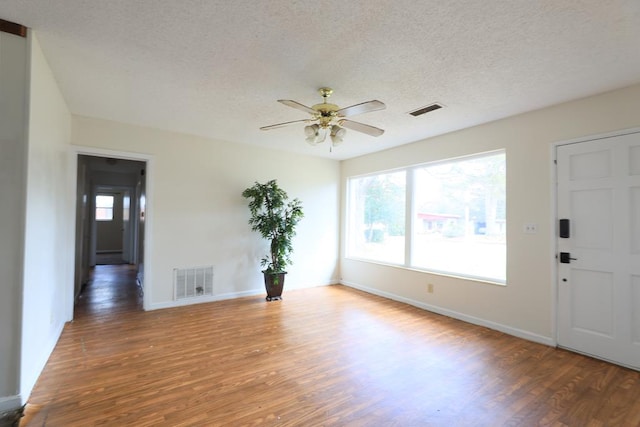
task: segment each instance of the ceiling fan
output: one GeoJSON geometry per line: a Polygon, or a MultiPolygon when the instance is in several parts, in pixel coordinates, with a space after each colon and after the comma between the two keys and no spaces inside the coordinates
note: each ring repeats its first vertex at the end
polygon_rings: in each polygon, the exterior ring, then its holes
{"type": "Polygon", "coordinates": [[[282,104],[308,113],[312,116],[310,119],[298,120],[261,127],[260,130],[269,130],[301,122],[307,123],[304,129],[307,142],[312,145],[324,142],[328,133],[332,139],[332,147],[340,144],[346,134],[346,128],[376,137],[383,134],[384,130],[373,126],[350,120],[346,118],[355,115],[385,109],[385,104],[377,100],[368,101],[343,108],[327,102],[327,98],[333,93],[333,89],[326,87],[322,87],[318,91],[323,98],[323,102],[309,107],[292,100],[277,100],[282,104]]]}

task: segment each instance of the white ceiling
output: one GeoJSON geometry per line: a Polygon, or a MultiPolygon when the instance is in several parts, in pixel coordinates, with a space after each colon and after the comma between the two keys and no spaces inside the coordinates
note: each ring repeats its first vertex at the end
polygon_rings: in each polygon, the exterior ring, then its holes
{"type": "Polygon", "coordinates": [[[485,0],[179,0],[0,0],[0,17],[34,29],[72,113],[197,135],[211,138],[340,159],[365,154],[493,120],[640,82],[640,0],[485,0]],[[305,143],[302,124],[261,132],[260,126],[307,118],[307,114],[277,103],[277,99],[292,99],[309,106],[321,101],[317,88],[330,85],[335,91],[330,101],[342,107],[373,99],[383,100],[388,109],[351,118],[387,130],[378,139],[349,130],[343,144],[330,154],[328,144],[312,147],[305,143]],[[436,101],[447,107],[417,118],[406,113],[436,101]]]}

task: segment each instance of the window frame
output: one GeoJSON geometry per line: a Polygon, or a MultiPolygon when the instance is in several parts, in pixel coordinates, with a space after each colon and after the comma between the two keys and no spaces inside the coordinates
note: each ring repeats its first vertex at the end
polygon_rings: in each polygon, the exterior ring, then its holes
{"type": "Polygon", "coordinates": [[[114,220],[115,196],[114,194],[102,193],[97,193],[95,196],[95,205],[94,212],[95,220],[99,222],[109,222],[114,220]],[[98,197],[111,197],[111,206],[98,206],[98,197]],[[106,212],[110,212],[111,214],[109,218],[98,218],[98,209],[104,210],[106,212]]]}
{"type": "Polygon", "coordinates": [[[410,214],[410,206],[408,198],[407,181],[408,183],[410,171],[406,168],[398,168],[354,176],[347,178],[347,190],[346,194],[348,195],[346,217],[347,218],[346,231],[345,248],[346,258],[351,259],[401,267],[406,266],[407,257],[408,253],[407,240],[406,236],[409,231],[409,226],[407,219],[410,214]],[[351,218],[349,214],[354,201],[351,193],[350,184],[351,180],[392,174],[404,171],[405,179],[405,190],[404,199],[405,203],[404,212],[404,260],[398,263],[390,261],[386,261],[373,258],[369,258],[353,255],[348,255],[351,249],[351,245],[349,241],[349,229],[353,226],[351,218]]]}
{"type": "Polygon", "coordinates": [[[504,154],[505,177],[504,181],[505,199],[505,210],[508,210],[506,205],[507,183],[506,174],[507,162],[506,149],[502,148],[485,152],[471,154],[426,162],[393,169],[384,170],[346,177],[345,244],[344,242],[345,259],[372,263],[425,272],[432,274],[469,280],[485,283],[505,286],[507,282],[508,266],[506,260],[506,254],[508,245],[507,230],[507,216],[505,211],[504,233],[505,237],[505,264],[504,279],[492,277],[486,277],[452,271],[442,271],[414,265],[412,263],[414,251],[414,231],[416,224],[417,207],[414,193],[416,184],[414,179],[416,170],[431,166],[465,161],[504,154]],[[404,262],[400,264],[357,256],[350,253],[351,247],[351,229],[352,225],[351,213],[352,203],[351,184],[352,180],[392,173],[405,171],[405,235],[404,262]]]}

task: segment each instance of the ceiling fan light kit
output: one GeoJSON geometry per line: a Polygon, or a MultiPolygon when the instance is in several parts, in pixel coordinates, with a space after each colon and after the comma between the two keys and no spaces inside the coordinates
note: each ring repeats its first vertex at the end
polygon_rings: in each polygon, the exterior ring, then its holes
{"type": "Polygon", "coordinates": [[[330,134],[332,141],[332,145],[335,146],[341,144],[343,141],[343,139],[346,134],[346,129],[343,128],[337,125],[333,125],[331,129],[331,134],[330,134]]]}
{"type": "Polygon", "coordinates": [[[307,125],[304,129],[306,137],[306,142],[310,144],[311,145],[317,145],[320,141],[320,126],[317,124],[313,124],[311,125],[307,125]]]}
{"type": "Polygon", "coordinates": [[[343,139],[346,134],[346,130],[338,125],[333,125],[329,127],[322,128],[320,124],[313,124],[304,127],[306,138],[306,142],[312,145],[316,145],[325,141],[326,139],[327,133],[329,133],[332,142],[332,146],[334,147],[342,143],[343,139]]]}
{"type": "Polygon", "coordinates": [[[373,100],[343,108],[327,102],[327,98],[333,93],[333,89],[326,87],[322,87],[318,91],[323,98],[323,102],[309,107],[295,101],[282,99],[277,101],[285,105],[306,112],[311,115],[311,119],[292,121],[261,127],[260,130],[269,130],[297,123],[304,122],[308,124],[304,128],[307,144],[316,145],[325,141],[328,133],[334,147],[342,143],[346,133],[345,128],[376,137],[383,134],[384,130],[373,126],[347,119],[346,117],[373,111],[381,110],[386,108],[385,104],[377,100],[373,100]]]}

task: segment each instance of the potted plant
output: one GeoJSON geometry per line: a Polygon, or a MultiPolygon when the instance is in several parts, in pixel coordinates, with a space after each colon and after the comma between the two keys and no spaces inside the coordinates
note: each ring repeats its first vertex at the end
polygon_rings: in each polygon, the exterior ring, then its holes
{"type": "Polygon", "coordinates": [[[287,265],[291,264],[292,239],[295,235],[295,227],[303,216],[301,201],[296,198],[290,201],[286,192],[279,187],[276,180],[271,180],[263,184],[255,182],[253,186],[244,190],[242,196],[249,200],[249,207],[251,215],[249,222],[253,231],[259,232],[261,236],[270,242],[270,251],[261,261],[261,266],[266,267],[263,271],[267,296],[267,301],[277,300],[281,299],[282,290],[284,285],[285,269],[287,265]]]}

